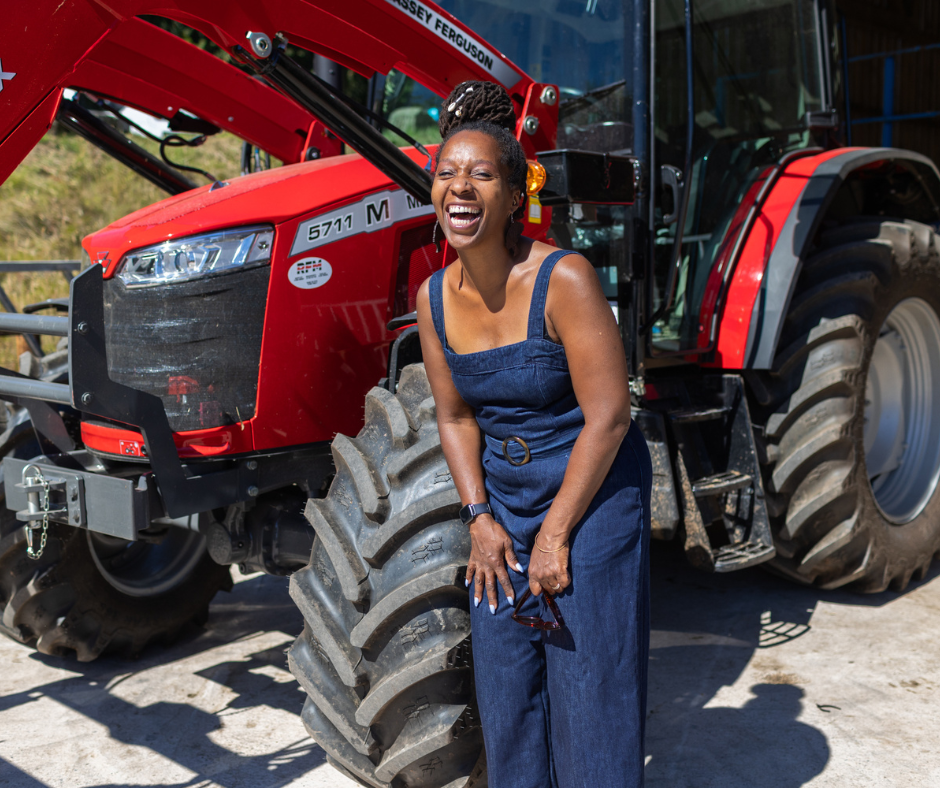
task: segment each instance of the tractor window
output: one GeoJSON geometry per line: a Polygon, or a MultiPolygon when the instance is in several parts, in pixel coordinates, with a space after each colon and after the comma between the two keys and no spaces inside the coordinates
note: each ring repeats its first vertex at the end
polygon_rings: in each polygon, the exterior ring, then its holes
{"type": "MultiPolygon", "coordinates": [[[[803,115],[825,108],[817,19],[814,0],[697,0],[693,5],[694,125],[692,171],[686,174],[690,197],[674,305],[653,328],[653,351],[675,351],[709,347],[712,328],[710,304],[703,308],[703,299],[714,301],[714,291],[727,272],[717,270],[727,261],[746,203],[766,168],[786,152],[810,144],[803,115]]],[[[686,51],[682,0],[656,0],[655,142],[657,163],[685,168],[686,122],[686,51]]],[[[676,226],[657,226],[654,302],[663,300],[676,226]]]]}
{"type": "MultiPolygon", "coordinates": [[[[538,81],[558,85],[560,96],[557,147],[606,152],[629,152],[632,148],[632,71],[629,48],[625,44],[633,34],[632,3],[619,0],[438,0],[439,4],[538,81]]],[[[572,205],[553,208],[551,235],[561,247],[578,251],[593,264],[613,305],[617,296],[617,267],[623,265],[626,210],[621,206],[572,205]]]]}
{"type": "Polygon", "coordinates": [[[616,0],[440,0],[439,4],[538,81],[557,84],[560,91],[558,146],[607,151],[629,149],[632,144],[628,75],[629,61],[624,45],[626,32],[633,24],[629,17],[631,4],[616,0]]]}
{"type": "MultiPolygon", "coordinates": [[[[438,121],[441,98],[433,92],[414,80],[397,71],[391,70],[385,79],[381,100],[381,115],[391,123],[423,144],[435,144],[440,142],[440,134],[438,128],[438,121]]],[[[399,144],[404,144],[392,130],[385,129],[382,134],[399,144]]]]}

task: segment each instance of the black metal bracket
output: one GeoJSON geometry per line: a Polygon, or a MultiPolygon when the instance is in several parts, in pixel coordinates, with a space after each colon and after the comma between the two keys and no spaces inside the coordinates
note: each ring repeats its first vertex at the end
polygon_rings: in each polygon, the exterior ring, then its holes
{"type": "Polygon", "coordinates": [[[195,183],[129,139],[73,100],[62,99],[57,116],[57,120],[96,146],[160,188],[172,195],[179,194],[196,187],[195,183]]]}

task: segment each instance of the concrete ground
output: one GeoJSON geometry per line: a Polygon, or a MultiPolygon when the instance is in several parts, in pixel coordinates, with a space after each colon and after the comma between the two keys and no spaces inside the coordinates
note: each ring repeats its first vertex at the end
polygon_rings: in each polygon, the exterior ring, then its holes
{"type": "MultiPolygon", "coordinates": [[[[653,619],[647,753],[647,783],[650,788],[864,788],[868,786],[940,787],[940,565],[905,592],[868,597],[800,588],[755,569],[727,576],[707,576],[690,569],[672,545],[653,546],[653,619]]],[[[254,575],[215,600],[208,630],[193,629],[173,647],[152,649],[136,662],[106,658],[87,665],[46,657],[0,637],[0,783],[4,788],[122,786],[347,788],[354,785],[326,764],[322,752],[306,735],[299,717],[303,697],[286,668],[285,650],[303,626],[282,579],[254,575]]]]}

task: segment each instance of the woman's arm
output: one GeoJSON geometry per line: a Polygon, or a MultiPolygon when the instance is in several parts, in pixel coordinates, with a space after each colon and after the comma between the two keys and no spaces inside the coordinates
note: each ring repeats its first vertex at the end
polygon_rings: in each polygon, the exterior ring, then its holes
{"type": "Polygon", "coordinates": [[[586,259],[578,255],[569,255],[560,260],[553,271],[546,312],[549,325],[564,346],[575,394],[585,417],[585,425],[574,445],[562,485],[542,524],[529,568],[530,587],[535,595],[542,592],[558,593],[570,584],[567,547],[555,551],[566,544],[569,534],[584,514],[607,475],[630,425],[631,416],[628,374],[625,354],[618,327],[594,269],[586,259]]]}
{"type": "MultiPolygon", "coordinates": [[[[487,502],[481,458],[481,434],[473,410],[462,398],[455,388],[431,315],[427,280],[419,290],[417,301],[418,326],[424,361],[436,407],[437,419],[444,455],[463,505],[487,502]]],[[[467,570],[467,585],[477,578],[474,588],[475,605],[479,605],[485,585],[491,612],[498,606],[496,583],[500,583],[509,601],[513,603],[513,588],[506,570],[507,564],[517,571],[523,571],[513,552],[510,538],[492,516],[483,514],[476,517],[470,526],[471,552],[467,570]]]]}

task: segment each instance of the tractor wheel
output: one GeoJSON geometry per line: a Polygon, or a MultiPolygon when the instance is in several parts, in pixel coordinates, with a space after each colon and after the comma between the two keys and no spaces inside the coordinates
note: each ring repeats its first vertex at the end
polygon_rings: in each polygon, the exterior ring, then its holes
{"type": "Polygon", "coordinates": [[[90,661],[104,653],[114,652],[134,656],[152,642],[170,642],[187,622],[205,623],[210,601],[220,589],[229,590],[232,583],[229,568],[220,566],[210,560],[200,533],[170,527],[159,542],[129,542],[65,525],[50,524],[45,547],[39,560],[28,557],[25,528],[5,506],[0,486],[0,631],[21,643],[33,645],[42,653],[59,656],[76,655],[79,661],[90,661]]]}
{"type": "Polygon", "coordinates": [[[806,260],[785,323],[772,373],[756,375],[753,389],[766,418],[763,468],[778,555],[770,566],[795,579],[830,589],[850,584],[864,593],[905,588],[912,576],[922,578],[940,547],[940,328],[940,238],[927,226],[912,222],[865,219],[822,232],[812,255],[806,260]]]}
{"type": "Polygon", "coordinates": [[[463,578],[470,547],[468,531],[457,518],[460,502],[443,457],[430,390],[423,364],[404,368],[396,395],[377,387],[366,396],[364,428],[354,440],[339,434],[332,445],[336,474],[326,498],[308,501],[306,514],[317,534],[309,565],[291,575],[290,592],[305,618],[305,628],[288,653],[291,670],[308,695],[302,714],[307,730],[337,767],[364,785],[421,788],[485,786],[481,733],[474,702],[468,597],[463,578]]]}

